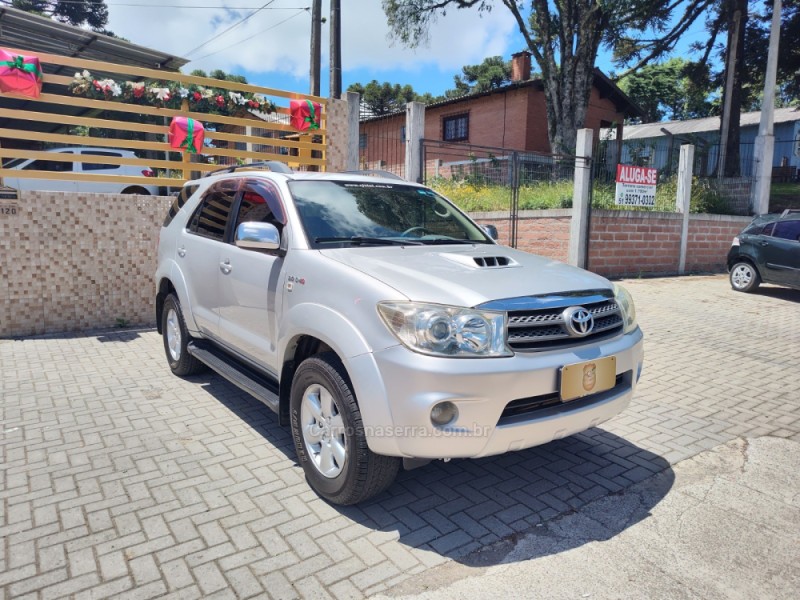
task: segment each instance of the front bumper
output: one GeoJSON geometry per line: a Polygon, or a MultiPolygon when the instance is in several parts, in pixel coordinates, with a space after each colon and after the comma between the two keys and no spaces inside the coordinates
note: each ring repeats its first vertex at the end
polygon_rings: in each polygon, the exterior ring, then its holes
{"type": "Polygon", "coordinates": [[[629,403],[641,372],[643,357],[643,334],[639,328],[629,334],[571,349],[534,353],[518,353],[510,358],[464,359],[437,358],[414,353],[400,345],[358,358],[360,375],[372,370],[371,384],[358,386],[357,393],[364,418],[365,431],[370,448],[376,453],[413,458],[477,458],[532,447],[571,435],[598,425],[620,413],[629,403]],[[562,366],[607,357],[616,356],[617,385],[613,389],[567,403],[559,402],[527,412],[502,415],[511,401],[555,394],[558,390],[558,373],[562,366]],[[446,400],[456,403],[459,413],[458,420],[440,429],[431,425],[430,412],[433,405],[446,400]],[[387,406],[375,411],[375,402],[385,402],[387,406]]]}

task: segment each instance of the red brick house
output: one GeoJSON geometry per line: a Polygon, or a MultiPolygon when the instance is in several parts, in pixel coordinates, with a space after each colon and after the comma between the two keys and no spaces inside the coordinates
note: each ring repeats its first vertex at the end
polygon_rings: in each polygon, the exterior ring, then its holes
{"type": "MultiPolygon", "coordinates": [[[[512,56],[512,83],[490,91],[473,94],[428,105],[425,110],[425,139],[523,151],[549,153],[550,147],[547,132],[547,123],[543,82],[539,79],[530,79],[531,61],[529,52],[522,52],[512,56]]],[[[401,145],[405,142],[405,112],[364,119],[360,122],[360,138],[359,143],[360,161],[363,166],[389,168],[403,163],[404,155],[401,145]]],[[[640,116],[640,109],[601,71],[596,69],[585,125],[596,132],[595,137],[599,138],[600,130],[616,126],[618,136],[622,136],[622,124],[625,118],[640,116]]],[[[426,155],[427,159],[437,158],[434,151],[426,155]]],[[[447,156],[441,156],[442,160],[447,161],[447,156]]]]}

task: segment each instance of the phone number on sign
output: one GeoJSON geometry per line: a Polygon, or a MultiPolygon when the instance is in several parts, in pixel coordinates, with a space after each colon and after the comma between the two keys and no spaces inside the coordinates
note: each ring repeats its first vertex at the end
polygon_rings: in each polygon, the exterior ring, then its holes
{"type": "Polygon", "coordinates": [[[618,183],[616,187],[615,200],[615,204],[623,206],[655,207],[655,186],[645,185],[627,185],[618,183]]]}

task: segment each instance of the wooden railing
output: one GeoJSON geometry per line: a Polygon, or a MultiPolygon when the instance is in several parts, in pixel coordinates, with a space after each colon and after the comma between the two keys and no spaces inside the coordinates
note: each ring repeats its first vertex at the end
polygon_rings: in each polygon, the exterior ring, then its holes
{"type": "Polygon", "coordinates": [[[0,128],[0,159],[24,158],[63,162],[73,162],[139,166],[143,169],[157,169],[177,175],[150,177],[0,168],[0,177],[123,183],[137,185],[179,186],[194,173],[214,171],[225,165],[273,160],[281,161],[296,169],[326,170],[327,161],[326,98],[312,96],[230,81],[62,56],[11,48],[3,48],[12,53],[38,57],[42,64],[61,67],[60,71],[74,72],[83,70],[119,81],[148,79],[220,89],[266,97],[275,102],[280,122],[264,121],[253,112],[243,109],[233,116],[191,111],[185,99],[180,109],[152,106],[84,97],[70,92],[73,77],[45,73],[43,83],[57,86],[58,93],[43,93],[36,99],[13,94],[0,94],[0,119],[54,124],[56,133],[35,131],[22,125],[15,128],[0,128]],[[168,123],[175,116],[189,117],[205,124],[206,144],[199,154],[201,159],[171,147],[167,141],[168,123]],[[301,133],[289,125],[288,99],[309,99],[322,105],[320,129],[301,133]],[[34,145],[105,147],[135,151],[138,158],[57,153],[17,148],[7,140],[24,141],[27,147],[34,145]],[[69,134],[70,127],[98,128],[112,131],[112,137],[69,134]],[[140,122],[139,115],[162,117],[163,124],[140,122]],[[117,119],[99,117],[105,110],[126,115],[117,119]],[[21,107],[10,107],[5,98],[26,101],[21,107]],[[118,133],[134,132],[144,139],[125,139],[118,133]],[[79,109],[80,115],[60,113],[59,106],[69,110],[79,109]],[[245,133],[219,131],[224,128],[244,129],[245,133]],[[246,133],[257,129],[261,134],[246,133]]]}

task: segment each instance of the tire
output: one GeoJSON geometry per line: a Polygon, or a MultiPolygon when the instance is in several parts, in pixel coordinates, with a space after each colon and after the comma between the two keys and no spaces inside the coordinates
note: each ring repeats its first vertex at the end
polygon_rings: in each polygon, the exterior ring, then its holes
{"type": "Polygon", "coordinates": [[[751,263],[745,261],[741,261],[734,264],[730,271],[729,277],[731,286],[734,290],[747,293],[755,291],[761,282],[760,276],[757,270],[751,263]]]}
{"type": "Polygon", "coordinates": [[[151,195],[147,189],[140,187],[130,187],[125,189],[120,193],[125,194],[151,195]]]}
{"type": "Polygon", "coordinates": [[[400,464],[400,458],[375,454],[368,447],[359,408],[344,367],[334,353],[324,353],[303,361],[296,371],[292,383],[290,401],[291,427],[297,455],[309,484],[319,495],[334,504],[343,505],[356,504],[374,496],[389,487],[396,477],[400,464]]]}
{"type": "Polygon", "coordinates": [[[164,349],[170,368],[175,375],[186,376],[201,372],[205,369],[205,365],[190,354],[187,349],[188,344],[191,339],[186,328],[179,301],[173,293],[165,299],[161,314],[164,349]]]}

